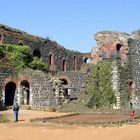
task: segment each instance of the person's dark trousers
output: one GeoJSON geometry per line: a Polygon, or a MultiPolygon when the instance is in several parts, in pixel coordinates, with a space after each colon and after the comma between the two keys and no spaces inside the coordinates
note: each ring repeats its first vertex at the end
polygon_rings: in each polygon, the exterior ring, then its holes
{"type": "Polygon", "coordinates": [[[18,111],[14,111],[14,122],[17,122],[18,120],[18,111]]]}

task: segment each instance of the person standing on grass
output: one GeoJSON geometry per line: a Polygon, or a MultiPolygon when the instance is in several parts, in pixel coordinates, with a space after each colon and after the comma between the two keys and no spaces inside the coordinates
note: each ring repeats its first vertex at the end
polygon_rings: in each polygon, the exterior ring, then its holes
{"type": "Polygon", "coordinates": [[[18,117],[19,107],[17,102],[13,107],[14,117],[14,122],[18,122],[18,117]]]}

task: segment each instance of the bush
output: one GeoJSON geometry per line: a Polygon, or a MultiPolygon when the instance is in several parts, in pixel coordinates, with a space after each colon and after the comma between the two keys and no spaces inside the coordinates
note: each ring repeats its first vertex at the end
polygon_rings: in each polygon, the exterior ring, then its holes
{"type": "Polygon", "coordinates": [[[48,65],[41,61],[38,57],[34,57],[32,62],[29,63],[29,65],[32,69],[37,70],[37,69],[40,70],[44,70],[48,71],[49,69],[49,65],[48,65]]]}

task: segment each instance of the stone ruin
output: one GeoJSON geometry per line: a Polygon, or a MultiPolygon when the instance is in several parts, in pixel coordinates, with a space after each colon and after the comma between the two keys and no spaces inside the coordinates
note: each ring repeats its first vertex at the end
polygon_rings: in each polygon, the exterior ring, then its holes
{"type": "MultiPolygon", "coordinates": [[[[26,45],[30,47],[32,51],[33,56],[40,58],[43,62],[50,65],[50,71],[45,73],[40,71],[27,70],[20,73],[17,73],[11,70],[9,65],[4,69],[0,67],[0,106],[11,106],[14,102],[18,102],[20,106],[21,105],[29,105],[34,108],[53,107],[57,107],[63,103],[78,99],[78,96],[80,96],[80,93],[84,92],[85,90],[87,75],[79,70],[84,63],[83,58],[84,54],[74,51],[69,50],[60,45],[56,42],[49,39],[39,37],[27,34],[27,33],[4,25],[0,25],[0,44],[17,44],[21,46],[26,45]]],[[[4,60],[1,57],[0,62],[5,64],[4,60]]]]}
{"type": "MultiPolygon", "coordinates": [[[[4,69],[0,69],[0,106],[11,106],[14,102],[18,102],[21,105],[28,105],[34,108],[54,107],[56,108],[63,104],[73,100],[79,99],[82,93],[85,94],[85,91],[87,79],[90,72],[90,66],[102,61],[113,60],[112,67],[112,87],[115,93],[117,99],[117,103],[114,107],[114,109],[122,109],[123,96],[128,92],[130,93],[130,99],[125,99],[126,108],[130,108],[130,101],[135,109],[140,109],[140,97],[139,99],[140,83],[140,31],[133,32],[132,35],[126,33],[118,32],[99,32],[95,34],[95,39],[97,42],[97,46],[92,49],[91,53],[87,53],[83,54],[79,52],[69,50],[60,45],[56,42],[49,39],[39,37],[27,34],[27,33],[16,29],[10,28],[4,25],[0,25],[0,44],[9,44],[28,45],[31,49],[33,55],[39,58],[44,62],[50,64],[50,72],[46,73],[40,71],[26,70],[20,73],[16,73],[8,68],[4,69]],[[86,64],[89,59],[93,64],[86,64]],[[83,70],[81,70],[82,67],[87,67],[83,70]]],[[[1,58],[0,62],[4,61],[1,58]]]]}
{"type": "Polygon", "coordinates": [[[114,62],[112,66],[112,87],[116,94],[117,100],[117,105],[113,108],[119,109],[121,108],[122,96],[127,93],[131,94],[130,95],[130,99],[126,100],[126,106],[127,108],[131,108],[130,104],[132,105],[133,103],[133,108],[138,109],[140,109],[140,99],[139,95],[140,87],[140,74],[139,76],[140,70],[140,62],[139,64],[140,58],[140,32],[139,30],[135,32],[134,32],[130,35],[126,33],[118,32],[100,32],[96,33],[94,37],[97,42],[97,47],[94,47],[91,52],[92,62],[93,63],[95,64],[102,61],[106,61],[111,59],[115,61],[114,62]]]}

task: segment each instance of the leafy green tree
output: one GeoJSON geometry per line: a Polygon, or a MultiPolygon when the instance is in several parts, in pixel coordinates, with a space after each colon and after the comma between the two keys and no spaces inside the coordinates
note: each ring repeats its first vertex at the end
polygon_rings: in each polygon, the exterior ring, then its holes
{"type": "Polygon", "coordinates": [[[9,45],[7,46],[7,50],[9,53],[9,59],[12,63],[13,67],[15,67],[16,70],[19,71],[23,69],[28,67],[28,63],[32,61],[31,49],[27,46],[23,46],[11,45],[13,46],[9,45]]]}
{"type": "Polygon", "coordinates": [[[38,58],[34,58],[31,52],[31,48],[27,46],[23,46],[7,44],[5,45],[0,45],[0,56],[5,55],[6,60],[11,63],[13,67],[17,72],[22,70],[26,68],[30,68],[35,69],[48,71],[49,69],[49,65],[44,63],[43,61],[38,58]]]}

